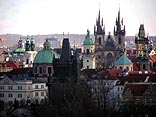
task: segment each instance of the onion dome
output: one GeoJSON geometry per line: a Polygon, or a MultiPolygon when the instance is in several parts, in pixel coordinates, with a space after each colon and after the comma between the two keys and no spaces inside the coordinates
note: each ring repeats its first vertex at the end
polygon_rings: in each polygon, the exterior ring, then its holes
{"type": "Polygon", "coordinates": [[[93,39],[90,37],[90,33],[88,29],[87,32],[87,34],[84,41],[83,45],[94,45],[93,39]]]}

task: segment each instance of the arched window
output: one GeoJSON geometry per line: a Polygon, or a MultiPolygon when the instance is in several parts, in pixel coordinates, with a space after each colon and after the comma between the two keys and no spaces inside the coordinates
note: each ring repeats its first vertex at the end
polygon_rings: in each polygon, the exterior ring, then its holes
{"type": "Polygon", "coordinates": [[[122,70],[122,67],[119,68],[122,70]]]}
{"type": "Polygon", "coordinates": [[[106,57],[106,68],[111,68],[112,66],[113,61],[113,57],[112,53],[108,53],[106,57]]]}
{"type": "Polygon", "coordinates": [[[39,67],[39,73],[42,74],[42,67],[39,67]]]}
{"type": "Polygon", "coordinates": [[[89,54],[89,49],[85,50],[87,51],[87,54],[89,54]]]}
{"type": "Polygon", "coordinates": [[[146,65],[144,63],[143,65],[143,70],[147,69],[146,68],[146,65]]]}
{"type": "Polygon", "coordinates": [[[129,67],[127,65],[126,70],[129,71],[129,67]]]}
{"type": "Polygon", "coordinates": [[[101,45],[101,37],[99,37],[98,42],[99,40],[99,45],[101,45]]]}
{"type": "Polygon", "coordinates": [[[121,44],[121,40],[122,42],[120,35],[118,39],[118,44],[121,44]]]}

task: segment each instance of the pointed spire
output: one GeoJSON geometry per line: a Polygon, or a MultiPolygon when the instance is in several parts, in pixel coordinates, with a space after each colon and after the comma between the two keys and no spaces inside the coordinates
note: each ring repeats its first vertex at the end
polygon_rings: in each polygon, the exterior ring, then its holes
{"type": "Polygon", "coordinates": [[[103,27],[103,32],[105,35],[105,24],[103,27]]]}
{"type": "Polygon", "coordinates": [[[114,27],[114,35],[115,33],[115,25],[114,27]]]}
{"type": "Polygon", "coordinates": [[[100,22],[100,10],[99,8],[98,20],[99,24],[100,22]]]}
{"type": "Polygon", "coordinates": [[[94,35],[96,32],[96,26],[94,24],[94,35]]]}
{"type": "Polygon", "coordinates": [[[102,17],[101,24],[103,27],[103,19],[102,17]]]}
{"type": "Polygon", "coordinates": [[[120,22],[120,9],[119,7],[118,16],[118,22],[120,22]]]}
{"type": "Polygon", "coordinates": [[[122,26],[123,24],[123,19],[122,17],[121,24],[122,26]]]}

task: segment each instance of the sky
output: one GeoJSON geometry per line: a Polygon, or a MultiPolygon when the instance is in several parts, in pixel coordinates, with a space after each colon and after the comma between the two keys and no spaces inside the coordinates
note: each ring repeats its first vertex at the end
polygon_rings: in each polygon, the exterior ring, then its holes
{"type": "Polygon", "coordinates": [[[96,24],[96,20],[100,8],[101,16],[103,18],[103,22],[105,25],[105,30],[107,35],[109,32],[113,32],[114,27],[119,8],[120,6],[120,12],[124,22],[126,29],[126,36],[135,36],[138,32],[140,24],[144,23],[146,34],[152,36],[156,36],[156,0],[0,0],[0,34],[4,34],[8,33],[15,34],[29,35],[44,34],[60,34],[64,33],[75,34],[86,34],[88,28],[91,34],[95,33],[94,32],[94,25],[96,24]]]}

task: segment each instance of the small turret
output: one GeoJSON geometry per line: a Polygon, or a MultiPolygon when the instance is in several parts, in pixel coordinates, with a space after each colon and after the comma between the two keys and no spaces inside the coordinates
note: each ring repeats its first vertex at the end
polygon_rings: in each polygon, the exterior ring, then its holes
{"type": "Polygon", "coordinates": [[[25,45],[25,49],[26,51],[30,51],[31,49],[31,43],[29,38],[28,35],[26,41],[25,45]]]}
{"type": "Polygon", "coordinates": [[[35,49],[35,41],[33,37],[31,37],[31,51],[34,51],[35,49]]]}
{"type": "Polygon", "coordinates": [[[24,48],[24,42],[22,38],[20,36],[20,39],[18,43],[18,48],[24,48]]]}

